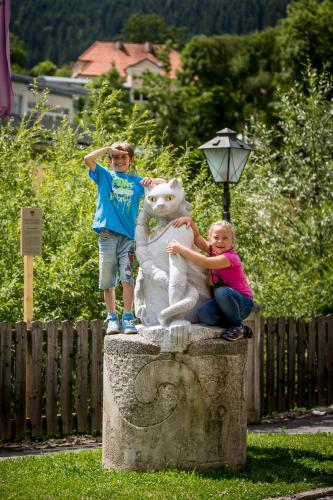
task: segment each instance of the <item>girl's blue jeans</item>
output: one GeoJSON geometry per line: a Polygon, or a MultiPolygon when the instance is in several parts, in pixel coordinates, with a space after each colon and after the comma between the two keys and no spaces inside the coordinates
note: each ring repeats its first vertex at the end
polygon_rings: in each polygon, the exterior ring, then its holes
{"type": "Polygon", "coordinates": [[[242,322],[251,312],[253,308],[253,300],[249,297],[229,287],[221,287],[214,289],[214,297],[201,305],[197,312],[199,322],[212,326],[220,326],[225,328],[241,326],[242,322]]]}

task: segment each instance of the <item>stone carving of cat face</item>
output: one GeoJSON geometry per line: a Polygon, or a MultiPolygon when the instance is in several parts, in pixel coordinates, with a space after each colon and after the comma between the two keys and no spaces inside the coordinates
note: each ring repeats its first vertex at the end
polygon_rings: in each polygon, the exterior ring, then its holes
{"type": "Polygon", "coordinates": [[[149,188],[145,197],[144,206],[145,211],[150,215],[154,217],[161,217],[170,220],[189,212],[191,205],[185,201],[181,180],[177,179],[173,179],[167,183],[163,183],[149,188]]]}

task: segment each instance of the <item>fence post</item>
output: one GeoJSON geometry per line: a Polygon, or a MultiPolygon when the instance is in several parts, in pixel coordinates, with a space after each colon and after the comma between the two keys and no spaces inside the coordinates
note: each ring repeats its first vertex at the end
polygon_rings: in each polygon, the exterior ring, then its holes
{"type": "Polygon", "coordinates": [[[327,346],[328,350],[327,361],[327,404],[332,406],[333,402],[333,315],[326,316],[327,326],[327,346]]]}
{"type": "Polygon", "coordinates": [[[11,440],[11,414],[10,410],[11,404],[11,348],[12,334],[11,325],[8,321],[0,323],[0,439],[5,440],[11,440]]]}
{"type": "Polygon", "coordinates": [[[253,338],[248,341],[248,351],[246,367],[247,377],[247,415],[248,423],[255,423],[260,421],[261,415],[261,347],[263,323],[262,312],[263,307],[256,304],[250,316],[246,319],[245,323],[253,330],[253,338]]]}
{"type": "Polygon", "coordinates": [[[297,328],[296,320],[292,318],[288,318],[288,373],[288,388],[287,395],[288,409],[291,410],[295,408],[296,401],[295,397],[296,391],[296,379],[295,375],[296,357],[297,328]]]}
{"type": "Polygon", "coordinates": [[[286,322],[285,318],[278,318],[277,325],[277,407],[279,412],[283,412],[286,408],[286,396],[285,389],[286,371],[285,348],[286,326],[286,322]]]}
{"type": "Polygon", "coordinates": [[[30,402],[31,406],[31,416],[32,436],[35,437],[42,435],[42,416],[41,412],[42,396],[42,346],[43,338],[42,323],[38,321],[33,321],[31,325],[32,354],[31,361],[31,377],[30,381],[31,385],[30,390],[31,398],[30,402]]]}
{"type": "Polygon", "coordinates": [[[15,439],[18,440],[25,438],[26,428],[26,355],[27,351],[26,348],[27,344],[26,340],[27,336],[27,330],[25,321],[16,322],[15,371],[15,439]]]}
{"type": "Polygon", "coordinates": [[[103,381],[103,342],[104,332],[100,320],[93,320],[91,323],[92,343],[91,362],[91,428],[94,433],[94,431],[101,432],[102,430],[102,403],[103,381]]]}
{"type": "Polygon", "coordinates": [[[65,435],[71,433],[73,428],[72,417],[72,379],[73,357],[73,329],[70,321],[67,320],[62,322],[62,346],[61,369],[61,405],[62,427],[62,431],[65,435]]]}
{"type": "Polygon", "coordinates": [[[46,409],[47,431],[48,435],[56,434],[58,432],[57,411],[57,346],[58,326],[57,321],[54,320],[47,323],[47,356],[46,379],[47,382],[46,387],[46,409]]]}
{"type": "Polygon", "coordinates": [[[87,393],[88,385],[88,333],[87,322],[83,320],[78,321],[76,326],[77,336],[77,345],[76,368],[77,379],[76,382],[76,402],[77,428],[78,432],[87,432],[87,416],[88,408],[87,401],[88,391],[87,393]]]}

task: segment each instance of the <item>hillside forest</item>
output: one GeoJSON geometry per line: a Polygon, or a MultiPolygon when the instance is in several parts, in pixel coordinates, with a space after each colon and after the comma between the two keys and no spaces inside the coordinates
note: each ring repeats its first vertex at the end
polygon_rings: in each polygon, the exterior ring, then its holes
{"type": "Polygon", "coordinates": [[[16,0],[12,3],[11,32],[24,42],[28,56],[28,63],[30,67],[47,58],[59,66],[75,61],[79,55],[96,40],[113,40],[121,33],[127,20],[134,14],[148,15],[154,14],[163,18],[168,26],[177,29],[181,28],[182,35],[177,41],[182,45],[196,34],[217,35],[226,33],[243,34],[275,25],[277,20],[285,16],[288,0],[204,0],[141,0],[93,0],[86,2],[75,0],[45,0],[38,2],[31,0],[16,0]]]}

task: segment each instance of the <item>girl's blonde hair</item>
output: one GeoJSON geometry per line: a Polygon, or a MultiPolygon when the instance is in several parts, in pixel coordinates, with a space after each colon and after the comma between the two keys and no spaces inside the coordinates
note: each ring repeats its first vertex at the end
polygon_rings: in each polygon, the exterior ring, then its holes
{"type": "Polygon", "coordinates": [[[210,242],[213,231],[216,227],[219,227],[221,229],[229,230],[231,232],[233,244],[235,241],[235,230],[232,224],[229,222],[225,220],[220,220],[222,221],[217,221],[211,224],[211,225],[208,232],[208,241],[210,242]]]}

